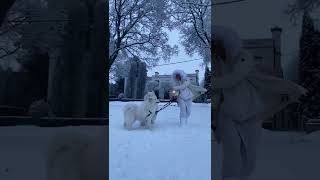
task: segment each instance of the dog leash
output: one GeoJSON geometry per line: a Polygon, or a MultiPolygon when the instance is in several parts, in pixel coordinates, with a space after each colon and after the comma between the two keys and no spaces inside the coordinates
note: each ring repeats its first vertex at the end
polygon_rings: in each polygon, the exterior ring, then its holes
{"type": "MultiPolygon", "coordinates": [[[[162,108],[161,108],[154,113],[156,114],[166,108],[170,106],[170,104],[171,104],[176,101],[170,100],[169,102],[162,106],[162,108]]],[[[149,109],[149,113],[146,117],[146,118],[150,116],[152,113],[149,109]]]]}
{"type": "Polygon", "coordinates": [[[160,108],[160,109],[156,111],[156,114],[169,106],[170,106],[171,103],[175,101],[171,100],[169,102],[162,106],[162,108],[160,108]]]}

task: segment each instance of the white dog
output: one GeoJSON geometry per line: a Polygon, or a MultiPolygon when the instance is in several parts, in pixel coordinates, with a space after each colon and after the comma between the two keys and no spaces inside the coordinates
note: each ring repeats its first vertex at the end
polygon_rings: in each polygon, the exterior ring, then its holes
{"type": "Polygon", "coordinates": [[[124,127],[129,130],[131,130],[133,125],[135,121],[140,121],[141,125],[146,127],[150,129],[156,118],[156,112],[158,109],[158,105],[159,99],[158,101],[157,97],[154,92],[148,92],[144,97],[144,101],[139,105],[133,103],[129,103],[125,106],[123,110],[124,116],[124,127]]]}

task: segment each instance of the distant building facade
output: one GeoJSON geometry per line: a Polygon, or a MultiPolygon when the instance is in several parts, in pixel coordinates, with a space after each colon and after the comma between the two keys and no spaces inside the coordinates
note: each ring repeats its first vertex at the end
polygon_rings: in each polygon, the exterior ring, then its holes
{"type": "MultiPolygon", "coordinates": [[[[243,39],[243,47],[252,53],[254,57],[256,64],[257,69],[261,72],[266,74],[281,78],[284,78],[283,71],[281,64],[281,37],[282,29],[278,26],[271,28],[271,32],[272,36],[271,38],[263,39],[243,39]]],[[[292,106],[289,106],[277,114],[272,118],[266,121],[271,127],[269,128],[280,129],[286,129],[297,128],[299,122],[294,122],[294,118],[292,115],[292,106]]],[[[286,100],[287,96],[286,94],[283,94],[281,99],[286,100]]]]}
{"type": "Polygon", "coordinates": [[[243,48],[244,48],[251,52],[254,56],[257,68],[262,72],[266,74],[271,75],[278,77],[283,78],[283,72],[281,64],[281,35],[282,29],[279,27],[275,27],[271,29],[272,37],[267,39],[243,39],[243,48]]]}
{"type": "MultiPolygon", "coordinates": [[[[159,72],[155,72],[155,74],[150,77],[147,77],[147,84],[151,82],[155,83],[156,85],[156,87],[154,89],[155,92],[159,99],[169,99],[169,96],[168,91],[171,87],[172,76],[170,75],[160,75],[159,72]]],[[[195,70],[195,73],[187,74],[187,76],[192,84],[200,86],[199,85],[199,70],[195,70]]]]}

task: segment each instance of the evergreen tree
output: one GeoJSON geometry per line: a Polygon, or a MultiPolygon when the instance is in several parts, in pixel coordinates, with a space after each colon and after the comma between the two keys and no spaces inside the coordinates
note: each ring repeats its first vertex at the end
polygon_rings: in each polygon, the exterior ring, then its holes
{"type": "Polygon", "coordinates": [[[137,91],[136,89],[136,98],[140,99],[144,97],[144,93],[146,84],[147,74],[146,63],[141,61],[141,60],[138,59],[138,77],[137,77],[138,79],[136,87],[137,91]]]}
{"type": "Polygon", "coordinates": [[[315,30],[312,19],[308,13],[309,12],[304,12],[302,28],[302,32],[300,40],[300,61],[299,66],[300,84],[308,90],[307,94],[301,98],[301,103],[298,110],[301,118],[305,121],[306,120],[315,118],[319,118],[320,100],[320,93],[319,89],[320,85],[320,75],[319,77],[320,72],[319,57],[320,43],[319,39],[320,35],[320,32],[315,30]]]}
{"type": "Polygon", "coordinates": [[[116,86],[116,90],[115,91],[116,95],[120,95],[119,94],[124,92],[124,81],[125,83],[124,78],[120,77],[115,81],[116,86]]]}
{"type": "Polygon", "coordinates": [[[204,77],[205,75],[204,79],[205,77],[204,82],[204,88],[207,89],[206,96],[207,99],[211,99],[211,72],[208,66],[207,65],[205,69],[205,73],[204,77]]]}
{"type": "Polygon", "coordinates": [[[128,79],[126,88],[126,92],[125,97],[130,98],[143,98],[144,94],[144,89],[146,85],[147,72],[146,67],[146,63],[142,62],[141,61],[138,57],[133,57],[130,61],[130,66],[128,74],[128,79]]]}
{"type": "Polygon", "coordinates": [[[307,69],[310,69],[312,64],[312,56],[313,38],[315,31],[313,21],[310,16],[308,12],[304,12],[303,18],[302,29],[302,33],[300,39],[300,59],[299,66],[300,82],[304,85],[309,83],[309,80],[310,74],[307,69]]]}

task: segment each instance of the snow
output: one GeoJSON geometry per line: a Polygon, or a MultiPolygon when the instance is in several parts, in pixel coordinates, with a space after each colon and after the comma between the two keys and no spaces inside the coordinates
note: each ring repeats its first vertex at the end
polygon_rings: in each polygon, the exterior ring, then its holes
{"type": "Polygon", "coordinates": [[[315,180],[319,178],[319,170],[320,157],[318,153],[320,152],[320,131],[312,133],[307,135],[300,132],[275,132],[264,130],[262,142],[260,148],[258,155],[257,166],[256,170],[250,179],[269,180],[271,179],[276,180],[281,180],[285,179],[296,180],[302,180],[306,179],[311,180],[315,180]]]}
{"type": "Polygon", "coordinates": [[[46,154],[49,143],[51,140],[51,138],[59,133],[72,132],[78,132],[85,133],[91,136],[95,136],[105,129],[97,126],[76,126],[48,128],[41,127],[27,126],[13,126],[11,127],[0,127],[0,177],[1,180],[16,180],[23,179],[42,180],[46,180],[46,154]]]}
{"type": "MultiPolygon", "coordinates": [[[[178,107],[171,106],[161,112],[158,117],[153,131],[142,129],[138,129],[130,131],[124,130],[122,126],[123,121],[121,109],[125,103],[121,102],[110,102],[109,155],[109,174],[110,180],[210,180],[211,177],[210,104],[193,104],[192,116],[187,126],[178,127],[178,107]]],[[[307,134],[296,132],[280,132],[264,130],[262,142],[258,153],[257,166],[253,174],[249,180],[318,180],[320,159],[320,131],[307,134]]],[[[44,128],[29,126],[17,126],[15,127],[0,127],[0,179],[11,180],[21,179],[46,180],[46,152],[51,137],[57,133],[73,131],[80,131],[93,135],[98,134],[102,127],[89,126],[73,127],[51,128],[44,128]]]]}
{"type": "MultiPolygon", "coordinates": [[[[193,180],[197,179],[206,180],[211,180],[211,136],[210,119],[211,115],[210,104],[193,104],[191,116],[187,125],[179,127],[179,110],[177,106],[170,106],[159,113],[155,123],[155,128],[151,131],[146,129],[138,128],[136,130],[128,131],[123,128],[123,122],[122,107],[126,104],[122,102],[110,102],[110,109],[109,149],[109,174],[110,180],[193,180]]],[[[138,122],[135,127],[139,127],[138,122]]]]}

